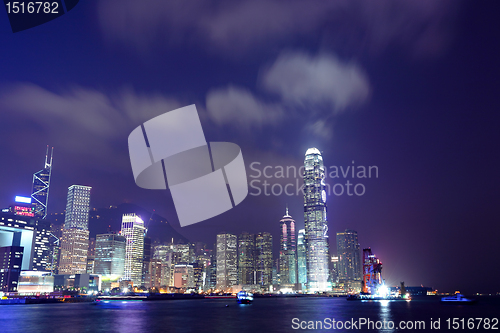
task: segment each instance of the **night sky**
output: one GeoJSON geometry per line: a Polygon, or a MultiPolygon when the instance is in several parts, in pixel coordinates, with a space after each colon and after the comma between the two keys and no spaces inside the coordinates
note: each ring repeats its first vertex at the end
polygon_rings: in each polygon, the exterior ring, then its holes
{"type": "MultiPolygon", "coordinates": [[[[494,1],[310,1],[287,0],[207,1],[106,0],[80,2],[72,11],[49,23],[15,34],[11,32],[5,10],[0,8],[0,207],[11,205],[15,195],[30,195],[32,174],[43,167],[46,145],[54,146],[54,161],[48,213],[64,211],[68,186],[75,184],[92,186],[91,207],[105,207],[130,202],[163,215],[176,230],[193,241],[213,243],[218,232],[272,232],[277,250],[279,226],[286,204],[301,229],[304,225],[302,195],[249,195],[238,207],[204,222],[181,229],[169,191],[141,189],[134,184],[126,140],[131,131],[148,119],[179,107],[196,103],[207,141],[231,141],[241,146],[250,182],[257,172],[249,167],[252,162],[260,162],[260,171],[266,166],[300,167],[308,147],[316,147],[322,152],[326,167],[378,166],[378,178],[327,178],[327,184],[363,183],[365,195],[330,195],[327,200],[330,241],[335,254],[335,233],[347,228],[358,231],[361,248],[370,247],[384,264],[383,276],[388,284],[427,285],[444,292],[459,290],[465,292],[498,292],[498,266],[500,162],[500,78],[500,7],[494,1]]],[[[295,184],[295,177],[266,179],[271,184],[295,184]]]]}

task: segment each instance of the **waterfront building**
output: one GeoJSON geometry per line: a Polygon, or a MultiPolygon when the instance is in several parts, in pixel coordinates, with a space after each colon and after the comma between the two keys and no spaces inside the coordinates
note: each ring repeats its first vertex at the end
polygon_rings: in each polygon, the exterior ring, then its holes
{"type": "Polygon", "coordinates": [[[295,222],[289,214],[287,207],[286,213],[280,221],[280,246],[279,259],[280,285],[295,285],[297,282],[297,248],[295,226],[295,222]]]}
{"type": "Polygon", "coordinates": [[[145,228],[143,220],[137,215],[134,213],[132,214],[124,214],[122,218],[121,235],[125,237],[126,239],[125,266],[123,279],[132,281],[134,287],[139,287],[142,282],[142,273],[144,250],[144,240],[146,228],[145,228]]]}
{"type": "Polygon", "coordinates": [[[49,240],[50,230],[50,223],[46,220],[41,219],[29,216],[20,215],[13,213],[0,213],[0,247],[11,246],[19,246],[23,248],[23,256],[21,270],[27,270],[46,271],[50,270],[50,265],[51,261],[50,254],[51,252],[49,240]]]}
{"type": "Polygon", "coordinates": [[[89,291],[96,292],[102,290],[100,276],[96,274],[83,274],[60,274],[54,275],[54,290],[66,290],[86,292],[88,293],[89,291]]]}
{"type": "Polygon", "coordinates": [[[360,246],[358,242],[358,235],[356,231],[347,229],[343,232],[337,232],[337,253],[339,258],[338,265],[338,282],[344,284],[344,290],[349,291],[358,291],[361,287],[362,275],[360,246]]]}
{"type": "Polygon", "coordinates": [[[174,270],[174,287],[186,290],[195,288],[194,273],[193,265],[188,265],[178,264],[180,265],[175,265],[174,270]]]}
{"type": "Polygon", "coordinates": [[[31,197],[34,208],[34,213],[37,218],[45,219],[47,215],[47,210],[49,194],[50,182],[52,168],[53,156],[53,147],[51,151],[50,160],[48,154],[48,145],[47,147],[46,157],[44,167],[43,169],[33,174],[32,191],[31,197]]]}
{"type": "Polygon", "coordinates": [[[116,284],[124,275],[125,265],[126,239],[125,237],[117,234],[98,234],[96,237],[95,258],[94,267],[94,274],[98,274],[101,275],[102,286],[104,289],[111,288],[112,284],[116,284]]]}
{"type": "Polygon", "coordinates": [[[301,289],[304,290],[306,289],[307,277],[306,254],[306,250],[304,238],[305,236],[305,230],[301,228],[298,232],[297,247],[297,256],[298,278],[298,282],[301,286],[301,289]]]}
{"type": "Polygon", "coordinates": [[[54,291],[54,278],[51,274],[51,272],[37,271],[22,271],[19,276],[18,289],[19,294],[33,294],[50,293],[54,291]]]}
{"type": "Polygon", "coordinates": [[[323,292],[331,290],[331,285],[329,281],[329,258],[328,231],[326,197],[325,170],[322,156],[319,150],[315,148],[311,148],[306,151],[304,165],[304,210],[305,232],[306,257],[307,275],[307,288],[309,292],[323,292]]]}
{"type": "Polygon", "coordinates": [[[255,261],[256,277],[255,284],[259,284],[263,289],[268,289],[272,285],[273,281],[273,276],[272,272],[273,268],[272,238],[272,234],[266,232],[261,232],[256,235],[255,240],[255,261]]]}
{"type": "Polygon", "coordinates": [[[226,290],[237,284],[238,277],[237,264],[237,239],[236,235],[227,233],[217,234],[217,273],[216,288],[220,290],[226,290]]]}
{"type": "Polygon", "coordinates": [[[18,292],[18,282],[21,271],[22,262],[23,260],[23,247],[19,246],[4,246],[0,248],[0,291],[5,292],[18,292]]]}
{"type": "Polygon", "coordinates": [[[251,285],[255,283],[255,242],[255,236],[244,232],[238,236],[238,284],[243,285],[251,285]]]}

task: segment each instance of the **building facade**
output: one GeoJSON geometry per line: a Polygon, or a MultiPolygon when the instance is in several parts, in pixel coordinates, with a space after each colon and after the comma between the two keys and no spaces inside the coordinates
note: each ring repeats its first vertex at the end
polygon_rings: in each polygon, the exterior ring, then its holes
{"type": "Polygon", "coordinates": [[[298,232],[297,247],[297,258],[298,278],[298,282],[301,286],[301,289],[306,289],[307,277],[306,254],[306,249],[304,240],[305,234],[305,230],[301,228],[298,232]]]}
{"type": "Polygon", "coordinates": [[[238,236],[238,284],[243,285],[249,285],[255,283],[255,236],[247,233],[243,233],[238,236]]]}
{"type": "Polygon", "coordinates": [[[338,277],[339,283],[343,284],[346,291],[353,289],[360,289],[362,278],[362,263],[360,250],[360,246],[358,242],[358,235],[356,231],[347,229],[343,232],[337,232],[337,241],[338,267],[338,277]]]}
{"type": "Polygon", "coordinates": [[[329,258],[328,231],[326,197],[325,170],[322,157],[320,151],[315,148],[311,148],[306,151],[304,166],[304,210],[305,232],[306,255],[307,275],[307,288],[309,292],[322,292],[331,290],[331,285],[329,281],[329,258]]]}
{"type": "Polygon", "coordinates": [[[47,220],[26,216],[17,215],[12,213],[0,213],[0,247],[7,246],[19,246],[23,248],[22,270],[50,271],[51,253],[49,238],[50,232],[50,224],[47,220]]]}
{"type": "Polygon", "coordinates": [[[68,188],[64,227],[60,241],[61,247],[58,272],[61,274],[83,274],[87,273],[87,261],[89,246],[89,239],[88,222],[90,206],[90,195],[91,187],[78,185],[73,185],[68,188]]]}
{"type": "Polygon", "coordinates": [[[67,229],[75,228],[83,230],[88,230],[88,226],[90,205],[90,195],[91,187],[78,185],[71,185],[68,189],[66,209],[65,216],[64,228],[67,229]]]}
{"type": "Polygon", "coordinates": [[[256,234],[255,241],[255,259],[256,279],[255,284],[259,284],[263,289],[267,289],[272,285],[273,281],[273,276],[272,271],[273,269],[272,236],[269,232],[263,232],[256,234]]]}
{"type": "Polygon", "coordinates": [[[146,229],[143,221],[137,214],[125,214],[122,218],[121,235],[126,238],[126,243],[125,264],[123,280],[131,280],[134,286],[140,286],[142,282],[142,274],[144,250],[144,240],[146,229]]]}
{"type": "Polygon", "coordinates": [[[87,274],[87,257],[88,251],[89,231],[76,228],[72,228],[70,229],[64,229],[61,241],[61,251],[59,263],[59,274],[87,274]]]}
{"type": "Polygon", "coordinates": [[[7,292],[18,292],[18,282],[21,271],[22,262],[23,258],[23,247],[17,246],[5,246],[0,248],[0,291],[7,292]]]}
{"type": "Polygon", "coordinates": [[[237,262],[237,239],[236,235],[227,233],[217,234],[217,241],[216,245],[217,249],[217,273],[216,288],[220,290],[226,290],[237,284],[238,279],[237,262]]]}
{"type": "Polygon", "coordinates": [[[120,235],[114,234],[98,234],[96,238],[94,266],[94,274],[98,274],[101,275],[102,286],[104,289],[111,288],[113,283],[116,283],[124,276],[125,264],[126,238],[120,235]]]}
{"type": "Polygon", "coordinates": [[[291,285],[297,283],[297,247],[295,226],[295,222],[289,214],[287,207],[286,213],[280,221],[280,246],[279,259],[280,285],[291,285]]]}

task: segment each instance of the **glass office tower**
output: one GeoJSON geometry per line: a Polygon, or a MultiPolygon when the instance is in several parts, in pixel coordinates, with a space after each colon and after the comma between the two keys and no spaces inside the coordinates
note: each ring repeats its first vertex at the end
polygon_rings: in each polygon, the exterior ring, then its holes
{"type": "Polygon", "coordinates": [[[322,292],[331,290],[331,284],[329,281],[329,263],[328,256],[329,252],[328,239],[328,229],[326,211],[325,169],[320,151],[315,148],[311,148],[306,151],[304,166],[304,210],[305,232],[306,255],[307,275],[307,287],[309,292],[322,292]]]}

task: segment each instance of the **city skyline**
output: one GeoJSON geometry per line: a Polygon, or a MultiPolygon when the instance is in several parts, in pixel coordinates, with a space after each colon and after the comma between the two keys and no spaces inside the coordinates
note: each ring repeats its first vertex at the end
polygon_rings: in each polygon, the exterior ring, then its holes
{"type": "MultiPolygon", "coordinates": [[[[497,212],[499,122],[497,90],[500,70],[497,59],[498,3],[483,1],[388,1],[378,5],[370,1],[294,1],[285,7],[280,1],[241,1],[229,4],[205,2],[193,7],[166,0],[140,9],[137,2],[81,1],[74,9],[59,18],[20,33],[12,33],[6,15],[0,23],[4,59],[0,65],[0,122],[5,125],[0,133],[2,164],[0,175],[0,204],[9,206],[16,195],[32,196],[33,174],[43,169],[48,146],[54,150],[47,216],[65,211],[67,187],[76,183],[93,187],[91,206],[97,209],[133,203],[159,216],[150,226],[153,234],[197,240],[212,244],[219,231],[255,234],[265,231],[273,234],[273,251],[279,248],[279,230],[275,227],[287,202],[298,229],[304,229],[303,202],[300,177],[279,178],[278,166],[299,169],[303,164],[303,154],[309,147],[318,147],[330,173],[324,182],[331,190],[327,198],[330,250],[335,251],[335,233],[348,229],[359,231],[359,244],[373,247],[384,263],[384,275],[392,282],[468,292],[495,292],[498,286],[492,266],[499,229],[497,212]],[[196,225],[181,227],[170,192],[139,189],[134,181],[127,143],[128,134],[146,121],[164,113],[195,103],[203,132],[209,140],[234,143],[240,147],[250,181],[263,192],[257,196],[253,187],[246,199],[231,210],[196,225]],[[353,166],[377,166],[377,176],[362,178],[352,174],[353,166]],[[264,190],[286,190],[291,194],[265,195],[264,190]],[[330,177],[331,166],[338,166],[339,178],[330,177]],[[464,272],[463,262],[473,265],[464,272]],[[480,285],[474,284],[478,276],[483,277],[480,285]],[[463,244],[469,244],[470,250],[463,252],[463,244]],[[124,24],[123,17],[135,18],[124,24]]],[[[92,223],[102,223],[97,232],[105,233],[109,222],[95,214],[92,223]]]]}

